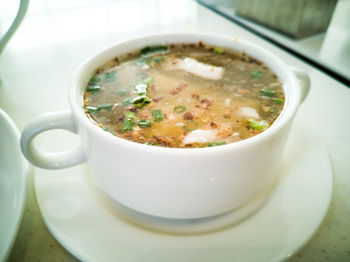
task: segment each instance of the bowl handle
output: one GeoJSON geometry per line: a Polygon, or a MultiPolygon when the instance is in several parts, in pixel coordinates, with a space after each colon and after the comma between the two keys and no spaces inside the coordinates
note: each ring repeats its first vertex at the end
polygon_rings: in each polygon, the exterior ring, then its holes
{"type": "Polygon", "coordinates": [[[23,130],[21,138],[21,148],[24,155],[31,163],[38,167],[48,169],[60,169],[70,167],[85,162],[85,156],[81,144],[69,150],[60,152],[48,152],[38,149],[35,145],[33,139],[42,132],[53,129],[64,129],[76,134],[77,132],[71,112],[52,112],[40,116],[31,121],[23,130]]]}
{"type": "Polygon", "coordinates": [[[308,74],[302,70],[297,68],[291,67],[290,68],[294,74],[295,74],[298,79],[300,83],[301,91],[301,103],[303,103],[307,96],[309,92],[311,84],[310,78],[308,74]]]}
{"type": "Polygon", "coordinates": [[[8,30],[2,38],[1,40],[0,38],[0,54],[1,54],[7,43],[13,35],[21,23],[27,11],[29,3],[29,0],[21,0],[17,14],[12,24],[8,30]]]}

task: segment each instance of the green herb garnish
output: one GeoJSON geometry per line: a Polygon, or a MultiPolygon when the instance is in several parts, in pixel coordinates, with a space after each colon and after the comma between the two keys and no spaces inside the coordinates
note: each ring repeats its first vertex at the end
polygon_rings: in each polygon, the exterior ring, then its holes
{"type": "Polygon", "coordinates": [[[180,114],[186,111],[186,107],[184,106],[178,105],[180,106],[175,106],[173,110],[175,113],[180,114]]]}
{"type": "Polygon", "coordinates": [[[261,94],[261,95],[265,96],[270,97],[274,96],[276,93],[276,91],[272,89],[270,89],[262,88],[260,92],[261,94]]]}
{"type": "Polygon", "coordinates": [[[126,112],[125,114],[125,118],[128,120],[134,120],[135,118],[135,114],[132,112],[126,112]]]}
{"type": "Polygon", "coordinates": [[[164,52],[168,51],[168,47],[165,45],[158,45],[156,46],[147,46],[143,48],[140,50],[140,54],[143,56],[146,56],[151,54],[160,52],[164,52]]]}
{"type": "Polygon", "coordinates": [[[101,86],[98,84],[90,84],[92,85],[89,84],[86,89],[88,91],[95,91],[95,92],[99,90],[100,90],[101,86]]]}
{"type": "Polygon", "coordinates": [[[214,52],[218,54],[224,53],[224,49],[220,47],[214,47],[214,52]]]}
{"type": "Polygon", "coordinates": [[[102,127],[103,130],[107,132],[111,132],[109,128],[105,127],[102,127]]]}
{"type": "Polygon", "coordinates": [[[194,121],[188,121],[183,127],[184,130],[187,131],[193,131],[197,129],[198,129],[198,123],[194,121]]]}
{"type": "Polygon", "coordinates": [[[247,119],[247,124],[249,128],[255,131],[263,131],[265,128],[263,121],[257,121],[253,119],[247,119]]]}
{"type": "Polygon", "coordinates": [[[208,143],[208,147],[212,147],[224,145],[227,143],[223,141],[224,142],[210,142],[208,143]]]}
{"type": "Polygon", "coordinates": [[[155,122],[160,122],[164,120],[164,116],[162,111],[160,109],[156,109],[152,111],[152,115],[154,119],[155,122]]]}
{"type": "Polygon", "coordinates": [[[148,85],[149,84],[153,83],[154,82],[154,78],[152,76],[148,76],[148,77],[142,80],[142,82],[148,85]]]}
{"type": "Polygon", "coordinates": [[[110,111],[112,109],[113,105],[112,104],[108,104],[106,105],[102,105],[95,107],[97,106],[89,106],[85,107],[86,110],[91,113],[96,113],[102,110],[105,110],[110,111]]]}
{"type": "MultiPolygon", "coordinates": [[[[151,99],[147,96],[147,83],[143,82],[136,84],[135,89],[137,90],[138,96],[134,98],[133,98],[132,102],[136,107],[141,108],[151,103],[151,99]]],[[[151,80],[148,77],[148,81],[154,81],[153,80],[152,76],[151,78],[150,76],[151,80]]]]}
{"type": "Polygon", "coordinates": [[[144,120],[139,120],[138,122],[138,126],[142,128],[146,128],[151,127],[151,121],[147,119],[142,119],[144,120]]]}
{"type": "Polygon", "coordinates": [[[160,62],[163,57],[161,56],[156,56],[152,57],[148,57],[140,59],[136,61],[136,66],[142,67],[146,67],[147,68],[150,66],[154,66],[156,64],[160,62]]]}
{"type": "Polygon", "coordinates": [[[254,71],[250,73],[250,76],[253,78],[259,79],[263,77],[264,74],[260,71],[254,71]]]}
{"type": "Polygon", "coordinates": [[[148,75],[147,73],[143,72],[142,72],[138,74],[138,78],[139,80],[134,84],[137,85],[142,84],[146,84],[146,85],[150,84],[154,82],[154,78],[153,77],[148,75]]]}
{"type": "Polygon", "coordinates": [[[129,98],[127,98],[122,101],[122,103],[124,106],[128,106],[132,104],[133,102],[133,98],[131,97],[129,98]]]}
{"type": "Polygon", "coordinates": [[[284,99],[282,98],[272,98],[273,101],[277,104],[283,104],[284,103],[284,99]]]}
{"type": "Polygon", "coordinates": [[[136,61],[136,66],[143,67],[148,67],[149,65],[148,61],[144,60],[145,59],[141,59],[136,61]]]}
{"type": "Polygon", "coordinates": [[[128,131],[132,131],[133,128],[135,124],[134,120],[131,120],[125,119],[122,126],[120,131],[122,132],[120,133],[124,133],[128,131]]]}
{"type": "Polygon", "coordinates": [[[86,110],[91,113],[99,111],[97,107],[89,106],[88,106],[84,108],[86,109],[86,110]]]}
{"type": "Polygon", "coordinates": [[[120,133],[124,133],[128,131],[132,131],[133,128],[135,124],[134,120],[135,118],[135,114],[132,112],[127,112],[124,114],[125,118],[125,119],[122,126],[120,131],[122,132],[120,133]]]}
{"type": "Polygon", "coordinates": [[[101,80],[101,78],[97,76],[92,77],[89,81],[89,85],[91,85],[99,83],[101,80]]]}
{"type": "Polygon", "coordinates": [[[132,100],[132,104],[133,104],[138,108],[142,108],[142,107],[151,103],[151,99],[144,94],[142,94],[136,97],[132,100]]]}
{"type": "Polygon", "coordinates": [[[110,71],[112,72],[108,72],[103,75],[104,80],[107,82],[113,82],[116,78],[116,72],[114,71],[110,71]]]}
{"type": "Polygon", "coordinates": [[[161,62],[159,61],[164,57],[160,56],[155,56],[157,57],[152,57],[151,60],[152,65],[153,64],[161,62]]]}
{"type": "Polygon", "coordinates": [[[98,110],[104,110],[111,111],[113,106],[112,104],[105,104],[107,105],[103,105],[97,106],[98,110]]]}

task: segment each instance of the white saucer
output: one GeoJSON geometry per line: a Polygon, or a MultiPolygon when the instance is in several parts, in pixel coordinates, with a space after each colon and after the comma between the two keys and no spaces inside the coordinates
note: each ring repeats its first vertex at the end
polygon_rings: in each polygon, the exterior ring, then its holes
{"type": "Polygon", "coordinates": [[[54,171],[36,169],[35,185],[38,202],[45,222],[51,232],[60,243],[70,252],[79,259],[85,261],[159,261],[163,262],[178,261],[186,262],[201,261],[278,261],[286,259],[291,256],[305,244],[317,230],[327,212],[332,194],[333,180],[330,162],[326,149],[319,141],[299,125],[294,128],[278,172],[282,174],[278,185],[272,192],[266,204],[258,211],[238,224],[209,233],[184,235],[158,232],[140,226],[127,219],[107,202],[96,196],[95,192],[88,179],[84,165],[64,170],[54,171]]]}
{"type": "Polygon", "coordinates": [[[4,111],[0,109],[0,261],[6,261],[7,258],[14,242],[19,228],[23,213],[25,196],[27,163],[24,159],[20,150],[19,141],[20,134],[16,126],[8,115],[4,111]]]}

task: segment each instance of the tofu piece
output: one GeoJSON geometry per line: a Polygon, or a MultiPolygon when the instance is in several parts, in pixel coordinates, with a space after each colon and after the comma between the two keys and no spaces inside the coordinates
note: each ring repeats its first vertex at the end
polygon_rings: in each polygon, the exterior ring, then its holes
{"type": "Polygon", "coordinates": [[[241,107],[236,111],[239,116],[247,118],[260,119],[260,117],[256,110],[254,108],[248,107],[241,107]]]}
{"type": "Polygon", "coordinates": [[[167,70],[171,70],[178,69],[186,71],[200,77],[208,79],[217,80],[221,78],[224,72],[224,68],[211,65],[199,62],[193,58],[187,57],[183,59],[176,59],[171,61],[167,66],[167,70]]]}
{"type": "Polygon", "coordinates": [[[210,129],[206,130],[198,129],[189,133],[184,139],[183,144],[200,143],[206,143],[215,141],[217,137],[217,134],[218,130],[216,129],[210,129]]]}

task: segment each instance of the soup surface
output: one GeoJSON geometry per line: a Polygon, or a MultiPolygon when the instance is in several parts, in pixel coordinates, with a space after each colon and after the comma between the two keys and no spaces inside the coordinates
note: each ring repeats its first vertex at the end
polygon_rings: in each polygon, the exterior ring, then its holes
{"type": "Polygon", "coordinates": [[[84,95],[84,107],[89,118],[106,131],[116,136],[136,142],[151,145],[186,148],[218,146],[243,140],[261,133],[273,123],[283,109],[284,101],[284,94],[281,83],[275,74],[259,61],[245,55],[218,47],[208,46],[201,42],[197,44],[187,44],[165,45],[146,47],[136,52],[116,58],[97,70],[95,74],[88,82],[84,95]]]}

